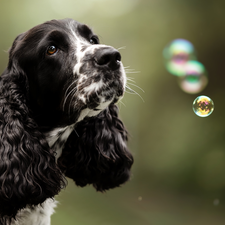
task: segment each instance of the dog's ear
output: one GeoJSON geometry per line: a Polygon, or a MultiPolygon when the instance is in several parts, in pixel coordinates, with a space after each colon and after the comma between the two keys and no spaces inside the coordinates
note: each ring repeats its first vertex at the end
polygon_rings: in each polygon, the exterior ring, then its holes
{"type": "Polygon", "coordinates": [[[58,163],[61,168],[69,178],[72,178],[78,186],[84,186],[88,184],[93,184],[97,191],[102,191],[119,186],[128,180],[130,176],[130,169],[133,163],[133,158],[127,147],[127,132],[122,122],[118,117],[118,110],[116,105],[111,105],[96,117],[86,119],[79,123],[69,138],[66,144],[61,157],[59,158],[58,163]]]}
{"type": "Polygon", "coordinates": [[[56,164],[54,154],[50,149],[43,135],[38,129],[38,127],[31,115],[28,100],[28,85],[27,76],[19,64],[18,59],[20,52],[20,45],[24,34],[17,37],[10,51],[8,68],[4,72],[0,78],[0,217],[5,216],[14,217],[17,212],[28,205],[36,205],[44,202],[47,198],[51,198],[58,193],[64,184],[63,177],[60,170],[56,164]]]}

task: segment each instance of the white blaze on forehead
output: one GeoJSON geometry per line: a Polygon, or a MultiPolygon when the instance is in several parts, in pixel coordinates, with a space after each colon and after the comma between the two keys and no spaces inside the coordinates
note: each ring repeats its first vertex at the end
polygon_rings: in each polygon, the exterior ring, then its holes
{"type": "Polygon", "coordinates": [[[79,69],[80,69],[82,65],[81,62],[83,58],[84,58],[86,53],[93,55],[94,55],[95,49],[101,48],[104,47],[108,47],[110,46],[103,45],[97,44],[99,45],[94,45],[88,42],[88,40],[85,40],[85,38],[81,36],[78,35],[74,30],[73,24],[71,23],[70,22],[69,26],[72,35],[71,40],[73,44],[74,42],[74,47],[76,50],[75,54],[77,61],[76,65],[74,66],[73,73],[79,75],[79,69]],[[86,49],[82,49],[85,47],[86,47],[86,49]]]}
{"type": "Polygon", "coordinates": [[[79,70],[81,66],[80,61],[81,63],[81,59],[84,57],[84,53],[82,51],[82,47],[88,44],[86,42],[82,40],[82,37],[79,37],[74,30],[74,24],[73,22],[69,22],[68,26],[70,30],[72,35],[71,38],[71,42],[74,43],[74,47],[76,50],[75,54],[77,61],[77,62],[73,70],[74,75],[75,74],[79,74],[79,70]]]}

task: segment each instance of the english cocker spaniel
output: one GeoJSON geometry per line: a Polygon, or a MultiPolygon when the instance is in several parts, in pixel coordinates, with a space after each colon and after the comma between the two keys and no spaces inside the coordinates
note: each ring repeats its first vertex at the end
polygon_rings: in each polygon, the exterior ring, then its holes
{"type": "Polygon", "coordinates": [[[126,83],[126,75],[121,60],[121,55],[117,50],[110,46],[99,44],[99,39],[88,26],[70,19],[52,20],[34,27],[16,38],[9,52],[9,61],[7,67],[0,78],[0,224],[9,225],[50,225],[50,217],[56,205],[54,198],[66,185],[65,177],[72,178],[77,185],[83,187],[89,184],[93,185],[97,191],[104,191],[121,185],[129,179],[133,158],[127,147],[128,134],[122,122],[118,117],[118,109],[115,104],[121,99],[125,91],[126,83]]]}

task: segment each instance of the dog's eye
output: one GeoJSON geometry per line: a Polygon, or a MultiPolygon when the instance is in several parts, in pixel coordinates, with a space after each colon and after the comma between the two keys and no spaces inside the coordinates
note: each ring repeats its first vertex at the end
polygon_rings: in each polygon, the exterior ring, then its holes
{"type": "Polygon", "coordinates": [[[48,55],[52,55],[56,53],[58,50],[56,46],[49,46],[47,49],[47,53],[48,55]]]}
{"type": "Polygon", "coordinates": [[[90,43],[93,44],[99,44],[99,40],[97,36],[92,36],[90,39],[90,43]]]}

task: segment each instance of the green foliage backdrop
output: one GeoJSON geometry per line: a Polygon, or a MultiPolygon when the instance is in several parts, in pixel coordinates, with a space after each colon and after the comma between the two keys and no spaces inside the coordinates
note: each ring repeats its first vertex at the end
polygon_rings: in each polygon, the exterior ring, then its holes
{"type": "Polygon", "coordinates": [[[38,24],[51,19],[71,18],[90,25],[100,37],[102,43],[110,45],[120,49],[124,66],[129,67],[127,76],[135,80],[134,84],[142,88],[144,92],[137,87],[130,85],[139,95],[127,93],[119,105],[122,118],[130,132],[130,139],[129,146],[134,155],[135,161],[133,168],[131,181],[122,187],[108,192],[104,194],[96,192],[92,187],[77,188],[71,180],[68,186],[57,198],[60,203],[52,219],[52,225],[96,225],[200,225],[225,224],[225,123],[224,115],[225,103],[225,2],[221,0],[74,0],[41,0],[37,1],[27,0],[0,0],[0,71],[3,71],[7,64],[8,56],[7,52],[16,36],[21,33],[38,24]],[[177,79],[165,70],[162,57],[163,48],[171,41],[177,38],[183,38],[192,42],[197,50],[198,60],[205,65],[209,75],[209,84],[201,93],[212,98],[215,105],[215,110],[212,115],[206,118],[197,117],[192,110],[192,102],[198,95],[185,94],[178,86],[177,79]]]}

